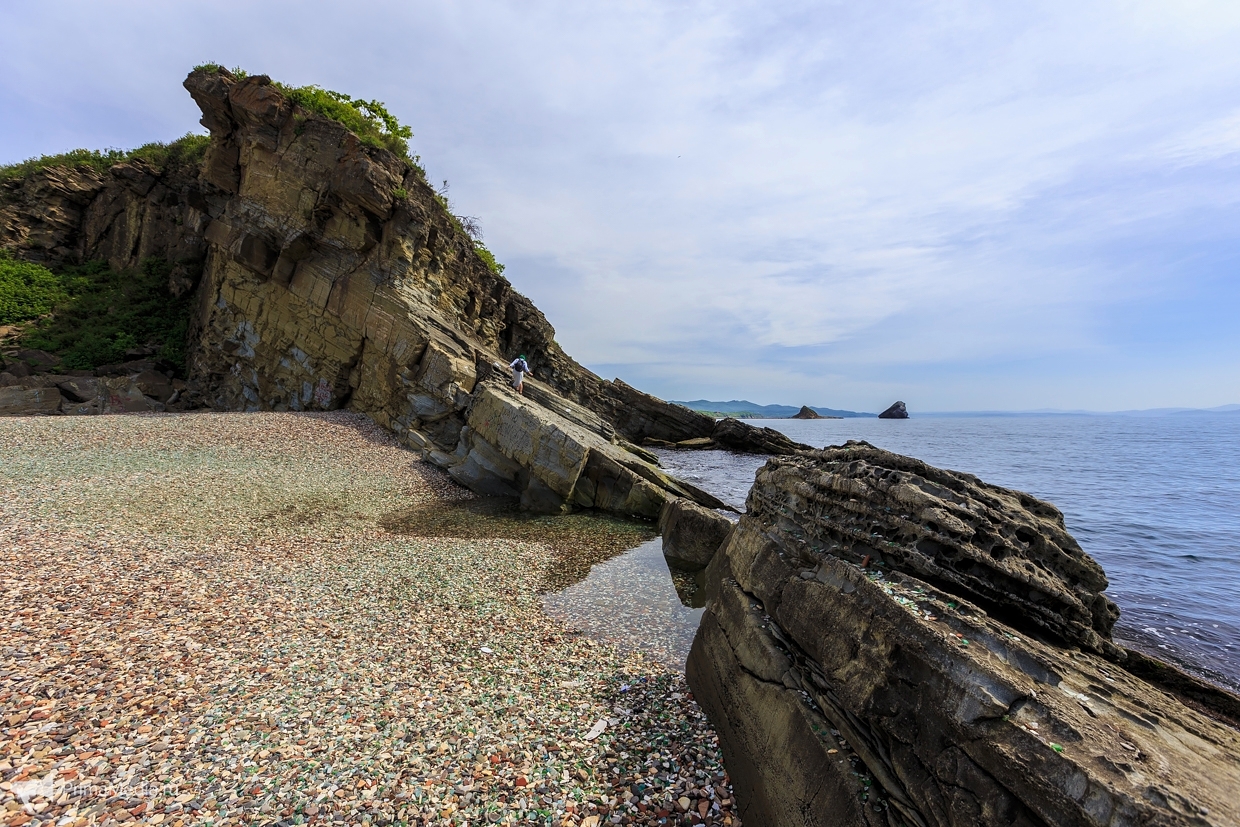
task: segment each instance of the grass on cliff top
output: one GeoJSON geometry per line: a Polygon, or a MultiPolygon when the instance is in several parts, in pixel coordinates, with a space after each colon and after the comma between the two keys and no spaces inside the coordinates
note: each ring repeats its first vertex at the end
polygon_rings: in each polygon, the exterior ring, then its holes
{"type": "MultiPolygon", "coordinates": [[[[341,124],[355,134],[365,144],[386,149],[418,166],[415,159],[409,156],[408,140],[413,136],[411,128],[399,122],[380,101],[357,98],[315,85],[295,87],[272,80],[273,85],[292,101],[305,109],[341,124]]],[[[198,64],[194,69],[213,73],[225,73],[239,80],[249,77],[249,73],[239,67],[227,69],[219,63],[198,64]]]]}
{"type": "Polygon", "coordinates": [[[171,363],[182,376],[185,369],[185,349],[193,292],[176,299],[168,291],[168,278],[174,264],[158,258],[146,259],[137,270],[114,271],[103,261],[91,262],[52,273],[42,266],[0,258],[0,308],[17,307],[21,311],[6,324],[35,319],[18,337],[19,346],[52,352],[60,357],[63,370],[91,370],[101,366],[127,361],[126,351],[139,347],[155,348],[157,357],[171,363]]]}
{"type": "MultiPolygon", "coordinates": [[[[346,94],[313,85],[294,87],[273,80],[272,84],[294,103],[311,112],[337,122],[351,131],[365,144],[386,149],[403,158],[425,179],[425,171],[419,157],[410,155],[408,141],[413,135],[411,127],[403,124],[379,101],[354,98],[346,94]]],[[[436,197],[460,232],[470,238],[476,254],[493,274],[502,275],[505,267],[483,243],[476,219],[453,214],[447,195],[447,181],[443,188],[436,193],[436,197]]],[[[227,74],[239,81],[250,76],[242,67],[227,68],[220,63],[205,63],[194,67],[195,71],[227,74]]],[[[393,192],[394,197],[401,200],[409,196],[406,189],[398,186],[393,192]]]]}
{"type": "Polygon", "coordinates": [[[181,166],[197,166],[201,163],[210,140],[209,136],[189,133],[169,143],[153,142],[131,150],[110,149],[106,150],[74,149],[68,152],[54,155],[47,155],[0,167],[0,182],[24,177],[40,170],[57,167],[75,168],[86,167],[103,173],[116,164],[136,160],[144,160],[160,170],[169,170],[181,166]]]}

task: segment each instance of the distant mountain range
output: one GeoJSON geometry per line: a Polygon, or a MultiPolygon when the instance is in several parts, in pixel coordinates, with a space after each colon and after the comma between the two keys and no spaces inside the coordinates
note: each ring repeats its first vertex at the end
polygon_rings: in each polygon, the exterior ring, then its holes
{"type": "MultiPolygon", "coordinates": [[[[735,400],[724,402],[704,400],[684,401],[670,400],[677,404],[683,405],[694,410],[713,415],[723,415],[739,418],[789,418],[800,412],[800,406],[780,405],[760,405],[744,400],[735,400]]],[[[823,416],[829,416],[849,418],[860,417],[876,417],[878,414],[811,406],[812,410],[823,416]]]]}

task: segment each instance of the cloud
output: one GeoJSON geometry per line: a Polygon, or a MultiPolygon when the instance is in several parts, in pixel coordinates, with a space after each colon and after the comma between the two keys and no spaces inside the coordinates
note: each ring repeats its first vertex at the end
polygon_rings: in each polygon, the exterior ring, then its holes
{"type": "Polygon", "coordinates": [[[668,396],[803,398],[806,386],[831,386],[815,403],[876,410],[899,395],[922,408],[1078,407],[1105,387],[1117,406],[1221,403],[1222,358],[1240,356],[1240,334],[1220,330],[1206,342],[1192,332],[1219,307],[1240,310],[1240,292],[1218,275],[1238,241],[1240,8],[1228,2],[1138,2],[997,4],[957,0],[889,3],[634,2],[611,4],[453,2],[322,3],[108,4],[52,2],[11,11],[0,39],[0,103],[16,122],[0,135],[0,161],[81,145],[132,145],[185,132],[198,116],[178,84],[189,64],[210,59],[381,99],[415,128],[414,146],[434,179],[448,178],[458,210],[482,218],[488,241],[515,284],[546,312],[566,349],[586,363],[668,396]],[[1182,309],[1180,359],[1194,361],[1195,384],[1142,340],[1140,328],[1168,303],[1182,309]]]}

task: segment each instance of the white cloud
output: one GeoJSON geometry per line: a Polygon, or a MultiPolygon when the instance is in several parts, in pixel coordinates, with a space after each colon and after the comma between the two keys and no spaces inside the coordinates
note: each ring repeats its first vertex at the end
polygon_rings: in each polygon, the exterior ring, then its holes
{"type": "MultiPolygon", "coordinates": [[[[1112,317],[1186,296],[1225,247],[1235,248],[1240,136],[1240,8],[1229,2],[1107,2],[1084,6],[933,0],[887,4],[654,2],[585,6],[563,2],[466,2],[450,3],[302,3],[134,4],[49,3],[12,13],[0,39],[0,102],[24,120],[0,136],[4,160],[75,144],[129,144],[180,134],[197,115],[177,82],[190,63],[211,59],[383,99],[409,123],[433,178],[449,178],[458,210],[478,216],[513,281],[547,312],[569,353],[624,375],[643,376],[663,395],[706,384],[732,397],[757,388],[791,399],[818,376],[853,398],[815,398],[818,404],[873,408],[922,375],[928,407],[1000,407],[1034,387],[1054,393],[1037,406],[1073,407],[1103,384],[1087,376],[1139,376],[1117,360],[1140,352],[1140,341],[1117,340],[1112,317]],[[947,376],[989,369],[990,381],[955,386],[947,376]],[[44,31],[56,31],[58,60],[49,64],[39,40],[44,31]]],[[[1135,382],[1132,394],[1148,393],[1161,380],[1153,374],[1135,382]]],[[[1190,404],[1216,392],[1205,372],[1190,404]]],[[[1240,356],[1235,337],[1212,346],[1240,356]]],[[[1237,303],[1234,289],[1212,300],[1237,303]]]]}

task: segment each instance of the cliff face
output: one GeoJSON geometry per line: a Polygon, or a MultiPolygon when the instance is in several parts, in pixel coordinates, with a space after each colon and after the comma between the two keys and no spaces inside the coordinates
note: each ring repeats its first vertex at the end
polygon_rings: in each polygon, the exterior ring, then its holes
{"type": "Polygon", "coordinates": [[[176,262],[174,292],[182,293],[195,287],[206,249],[203,233],[207,224],[209,206],[195,165],[172,165],[161,169],[142,159],[113,165],[105,174],[85,166],[72,169],[57,166],[0,184],[0,247],[19,251],[24,258],[52,266],[102,259],[118,270],[136,268],[146,258],[157,257],[176,262]]]}
{"type": "Polygon", "coordinates": [[[525,352],[551,387],[573,398],[585,397],[599,380],[567,357],[554,341],[554,332],[540,312],[483,263],[416,169],[389,152],[365,145],[340,124],[299,111],[264,77],[235,81],[225,73],[194,72],[185,82],[213,136],[201,177],[218,199],[204,229],[207,251],[201,313],[202,346],[196,349],[193,373],[215,390],[219,406],[293,410],[350,404],[390,426],[405,415],[408,404],[401,371],[416,368],[431,341],[463,363],[455,378],[469,392],[471,365],[525,352]]]}
{"type": "Polygon", "coordinates": [[[542,313],[489,268],[417,169],[405,159],[363,143],[344,126],[296,106],[266,77],[235,78],[226,71],[197,71],[184,84],[200,107],[212,140],[199,169],[159,170],[142,161],[116,165],[106,175],[86,168],[43,170],[7,187],[0,200],[0,244],[50,264],[104,257],[115,267],[132,267],[150,255],[176,262],[174,290],[198,289],[188,362],[191,385],[209,406],[235,410],[321,410],[348,407],[367,414],[475,490],[522,496],[530,507],[549,512],[582,505],[655,518],[669,496],[687,496],[714,507],[718,501],[659,472],[654,456],[632,444],[647,438],[682,440],[710,435],[714,421],[589,372],[563,353],[542,313]],[[526,353],[538,376],[524,401],[506,388],[501,368],[518,353],[526,353]]]}
{"type": "Polygon", "coordinates": [[[998,825],[1227,825],[1240,823],[1240,736],[1233,727],[1240,700],[1197,683],[1179,675],[1175,696],[1145,679],[1145,659],[1109,641],[1117,611],[1101,592],[1107,584],[1101,569],[1066,533],[1060,512],[1044,501],[857,443],[793,458],[772,460],[758,473],[747,511],[707,568],[708,604],[688,662],[688,683],[719,734],[744,821],[771,827],[814,825],[899,825],[971,827],[998,825]]]}

